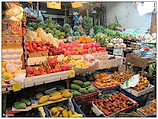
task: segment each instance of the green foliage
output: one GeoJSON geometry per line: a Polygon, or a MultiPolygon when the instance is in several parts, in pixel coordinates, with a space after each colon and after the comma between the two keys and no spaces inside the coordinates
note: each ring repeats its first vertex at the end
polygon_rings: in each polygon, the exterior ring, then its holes
{"type": "Polygon", "coordinates": [[[93,26],[93,21],[92,17],[86,16],[84,16],[83,19],[83,26],[87,33],[88,34],[90,30],[93,26]]]}
{"type": "Polygon", "coordinates": [[[80,27],[78,26],[74,26],[73,29],[75,32],[80,32],[80,27]]]}
{"type": "Polygon", "coordinates": [[[123,27],[119,24],[112,24],[108,25],[108,28],[111,29],[115,29],[117,27],[123,27]]]}
{"type": "Polygon", "coordinates": [[[71,28],[72,27],[68,24],[64,24],[63,27],[64,32],[68,33],[69,31],[70,33],[71,28]]]}

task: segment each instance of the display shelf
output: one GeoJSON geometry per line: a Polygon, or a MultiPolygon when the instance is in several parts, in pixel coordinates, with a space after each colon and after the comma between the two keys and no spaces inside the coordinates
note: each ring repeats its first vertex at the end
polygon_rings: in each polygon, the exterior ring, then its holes
{"type": "MultiPolygon", "coordinates": [[[[50,83],[58,81],[64,80],[75,77],[75,73],[74,70],[70,70],[66,71],[55,73],[43,75],[40,76],[28,77],[24,80],[25,81],[20,83],[16,82],[17,83],[14,83],[19,85],[18,88],[22,89],[30,87],[37,86],[43,84],[50,83]]],[[[10,90],[17,91],[15,87],[15,90],[13,88],[14,84],[9,84],[11,85],[3,85],[2,87],[2,91],[5,90],[3,91],[9,90],[10,92],[10,90]]]]}
{"type": "MultiPolygon", "coordinates": [[[[64,98],[57,100],[53,101],[49,101],[45,103],[41,104],[33,104],[25,109],[17,109],[13,107],[12,108],[12,109],[6,111],[5,114],[15,114],[21,112],[29,111],[33,109],[33,108],[37,108],[41,107],[52,104],[64,101],[70,99],[68,98],[64,98]]],[[[36,103],[37,103],[37,102],[36,101],[36,103]]]]}

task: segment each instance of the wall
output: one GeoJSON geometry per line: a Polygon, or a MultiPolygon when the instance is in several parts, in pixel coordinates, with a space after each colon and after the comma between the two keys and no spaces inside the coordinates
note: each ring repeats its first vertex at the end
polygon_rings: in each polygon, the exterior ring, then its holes
{"type": "Polygon", "coordinates": [[[115,23],[116,21],[115,16],[117,16],[118,21],[123,27],[128,28],[139,28],[143,27],[144,29],[144,27],[148,29],[150,29],[151,21],[151,14],[147,14],[142,16],[140,16],[136,8],[133,3],[129,2],[118,2],[120,3],[113,2],[115,3],[111,3],[107,4],[105,3],[107,10],[106,8],[107,21],[107,25],[112,24],[110,23],[115,23]]]}

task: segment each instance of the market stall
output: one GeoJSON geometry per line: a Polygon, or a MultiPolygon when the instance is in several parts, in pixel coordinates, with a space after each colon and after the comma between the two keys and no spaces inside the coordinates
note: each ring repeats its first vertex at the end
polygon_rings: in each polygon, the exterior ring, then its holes
{"type": "MultiPolygon", "coordinates": [[[[123,26],[115,23],[107,26],[103,26],[99,24],[94,23],[90,13],[91,11],[96,9],[94,4],[82,2],[68,2],[72,9],[84,9],[84,5],[88,6],[87,15],[81,17],[76,21],[78,13],[77,15],[75,11],[73,25],[67,23],[64,16],[63,24],[59,23],[51,18],[50,15],[44,16],[40,11],[40,2],[36,4],[36,2],[26,3],[24,4],[34,5],[35,9],[37,6],[37,12],[29,11],[30,8],[25,9],[22,7],[24,3],[4,2],[6,8],[3,13],[2,24],[2,97],[3,117],[86,117],[120,117],[124,116],[128,117],[132,116],[139,117],[156,116],[156,33],[146,33],[138,29],[132,30],[123,28],[123,26]],[[40,14],[35,15],[36,12],[40,14]]],[[[62,9],[61,5],[68,5],[68,3],[63,2],[46,2],[41,4],[42,6],[46,3],[48,8],[53,9],[62,9]]],[[[103,4],[99,2],[97,7],[102,8],[103,4]]],[[[66,17],[69,17],[66,10],[65,12],[66,17]]]]}

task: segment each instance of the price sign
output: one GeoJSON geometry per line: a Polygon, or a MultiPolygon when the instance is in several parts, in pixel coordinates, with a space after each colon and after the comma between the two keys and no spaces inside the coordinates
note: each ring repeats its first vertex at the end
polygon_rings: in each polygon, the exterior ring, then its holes
{"type": "Polygon", "coordinates": [[[121,48],[114,48],[113,53],[113,55],[118,56],[123,56],[123,49],[121,48]]]}
{"type": "Polygon", "coordinates": [[[61,9],[61,2],[47,2],[47,8],[60,9],[61,9]]]}

